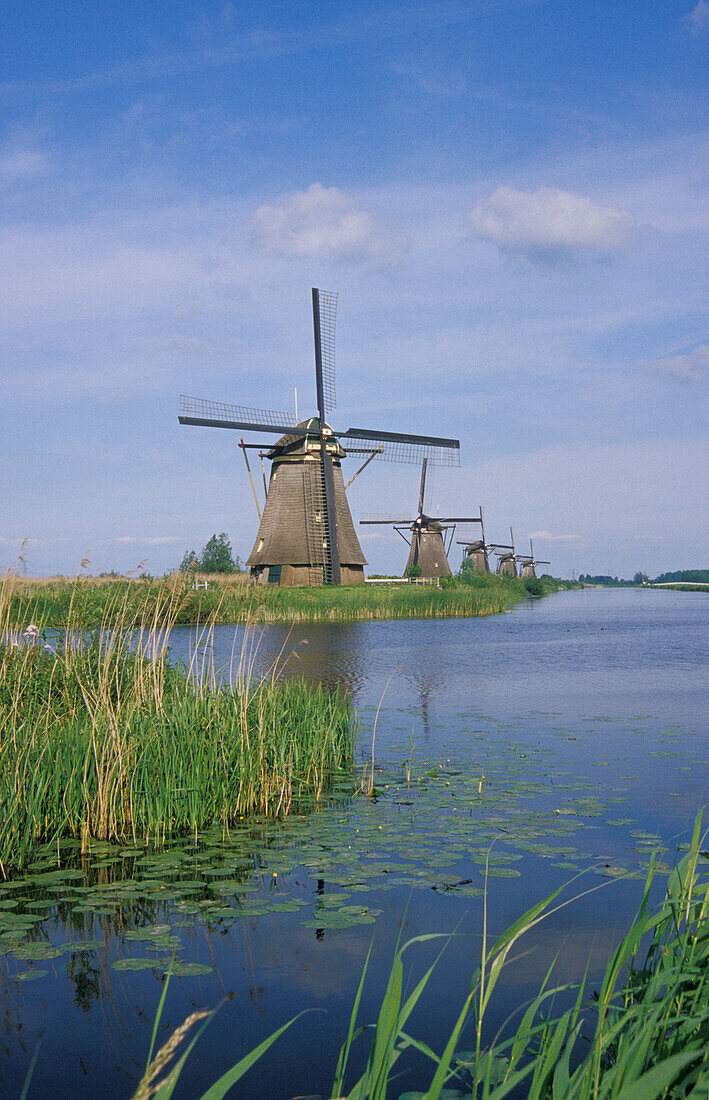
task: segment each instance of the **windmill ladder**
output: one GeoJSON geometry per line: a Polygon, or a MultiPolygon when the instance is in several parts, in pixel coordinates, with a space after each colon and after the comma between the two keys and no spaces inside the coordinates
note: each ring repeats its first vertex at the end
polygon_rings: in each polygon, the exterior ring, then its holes
{"type": "Polygon", "coordinates": [[[305,517],[305,526],[309,565],[309,579],[311,584],[317,585],[330,578],[323,574],[329,573],[329,548],[327,544],[326,505],[322,463],[307,464],[304,471],[305,517]]]}

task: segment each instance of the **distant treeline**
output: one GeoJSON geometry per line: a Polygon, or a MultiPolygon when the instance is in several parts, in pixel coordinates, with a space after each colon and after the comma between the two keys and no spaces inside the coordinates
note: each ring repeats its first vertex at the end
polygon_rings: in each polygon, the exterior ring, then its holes
{"type": "Polygon", "coordinates": [[[689,582],[705,584],[709,584],[709,569],[699,569],[695,570],[682,570],[662,573],[655,579],[654,583],[666,583],[689,582]]]}
{"type": "Polygon", "coordinates": [[[608,575],[600,575],[580,574],[579,579],[580,583],[592,585],[615,586],[627,586],[636,583],[643,583],[639,581],[628,580],[608,575]]]}
{"type": "Polygon", "coordinates": [[[607,586],[624,586],[641,585],[647,583],[657,584],[662,583],[676,583],[687,582],[709,584],[709,570],[680,570],[672,572],[666,572],[651,580],[645,573],[637,572],[632,579],[626,579],[604,575],[580,574],[579,581],[584,584],[607,586]]]}

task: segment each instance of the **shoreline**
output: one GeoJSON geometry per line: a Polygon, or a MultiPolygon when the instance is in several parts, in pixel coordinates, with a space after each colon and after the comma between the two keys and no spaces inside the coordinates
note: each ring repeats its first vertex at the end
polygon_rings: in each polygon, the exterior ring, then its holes
{"type": "Polygon", "coordinates": [[[138,612],[158,628],[169,624],[199,626],[208,621],[221,625],[357,621],[421,618],[465,618],[501,613],[528,596],[540,597],[564,590],[583,587],[579,583],[547,577],[526,579],[499,577],[495,574],[474,574],[445,578],[440,587],[432,585],[387,584],[305,588],[256,588],[236,578],[214,575],[206,579],[207,588],[196,588],[194,579],[177,574],[161,579],[110,577],[45,578],[29,579],[10,574],[2,580],[7,626],[19,628],[32,622],[41,628],[55,629],[70,618],[85,629],[103,628],[138,612]]]}

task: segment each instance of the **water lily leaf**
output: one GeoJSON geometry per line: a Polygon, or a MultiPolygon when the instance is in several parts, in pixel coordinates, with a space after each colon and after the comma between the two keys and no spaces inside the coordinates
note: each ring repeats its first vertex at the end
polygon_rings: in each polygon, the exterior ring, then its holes
{"type": "Polygon", "coordinates": [[[25,943],[15,951],[15,957],[24,960],[44,960],[57,958],[64,954],[64,949],[55,947],[52,943],[25,943]]]}
{"type": "Polygon", "coordinates": [[[125,934],[125,939],[135,941],[147,941],[154,940],[169,934],[171,930],[169,925],[154,925],[126,931],[125,934]]]}
{"type": "Polygon", "coordinates": [[[47,976],[48,971],[44,969],[39,968],[23,971],[22,971],[11,976],[11,980],[18,982],[23,982],[32,981],[47,976]]]}
{"type": "Polygon", "coordinates": [[[200,976],[212,973],[213,969],[211,966],[195,962],[189,962],[175,961],[170,968],[170,974],[177,977],[187,977],[200,976]]]}
{"type": "Polygon", "coordinates": [[[158,965],[157,960],[144,957],[129,957],[116,960],[111,964],[111,968],[118,971],[135,971],[153,969],[158,965]]]}

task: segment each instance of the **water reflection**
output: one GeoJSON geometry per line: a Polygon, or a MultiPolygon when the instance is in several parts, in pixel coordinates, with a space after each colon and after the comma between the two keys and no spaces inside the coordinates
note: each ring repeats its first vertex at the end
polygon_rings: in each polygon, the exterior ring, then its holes
{"type": "Polygon", "coordinates": [[[191,627],[177,627],[172,630],[169,640],[172,658],[201,673],[213,673],[223,682],[235,682],[246,673],[258,678],[271,675],[286,678],[300,678],[311,684],[342,691],[353,699],[363,686],[365,678],[365,640],[362,636],[362,624],[340,624],[318,623],[307,625],[270,624],[262,628],[219,626],[208,634],[197,635],[191,627]]]}

